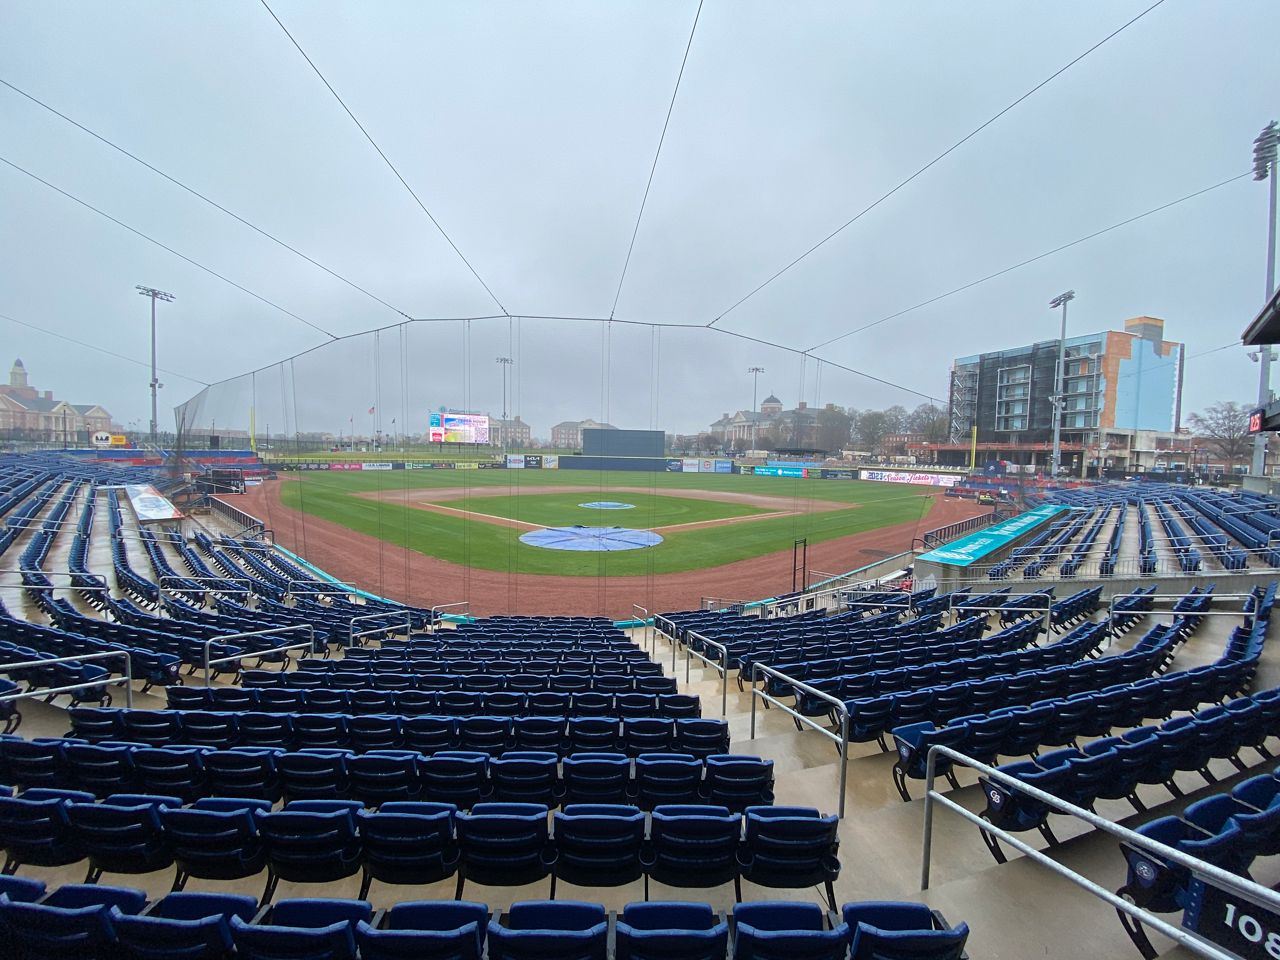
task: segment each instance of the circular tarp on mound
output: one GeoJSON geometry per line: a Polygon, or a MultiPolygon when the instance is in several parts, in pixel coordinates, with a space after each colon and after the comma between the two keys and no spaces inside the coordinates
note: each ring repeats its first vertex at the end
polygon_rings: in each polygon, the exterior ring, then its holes
{"type": "Polygon", "coordinates": [[[592,501],[578,504],[579,507],[591,509],[610,510],[615,510],[634,509],[636,505],[628,503],[615,501],[592,501]]]}
{"type": "Polygon", "coordinates": [[[522,543],[549,549],[592,552],[633,550],[656,545],[662,542],[663,537],[649,531],[615,527],[572,526],[540,529],[523,534],[519,538],[522,543]]]}

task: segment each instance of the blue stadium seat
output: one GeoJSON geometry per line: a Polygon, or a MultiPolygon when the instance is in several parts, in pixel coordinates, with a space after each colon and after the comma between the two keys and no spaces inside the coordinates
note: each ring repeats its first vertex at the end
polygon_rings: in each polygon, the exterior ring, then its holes
{"type": "Polygon", "coordinates": [[[703,799],[700,794],[704,768],[702,762],[689,754],[678,753],[674,754],[645,754],[636,758],[634,791],[637,803],[642,809],[651,810],[660,805],[669,804],[698,804],[703,799]]]}
{"type": "Polygon", "coordinates": [[[368,923],[373,915],[371,905],[364,901],[313,899],[281,900],[250,924],[233,915],[230,922],[237,951],[237,960],[280,960],[284,958],[305,958],[309,960],[356,960],[355,929],[360,922],[368,923]]]}
{"type": "Polygon", "coordinates": [[[844,905],[842,915],[851,937],[851,960],[961,960],[970,928],[964,922],[952,928],[938,915],[923,904],[891,902],[858,902],[844,905]]]}
{"type": "Polygon", "coordinates": [[[568,901],[554,902],[527,901],[513,904],[506,916],[506,926],[494,921],[488,922],[489,960],[606,960],[608,924],[605,911],[601,905],[568,901]]]}
{"type": "Polygon", "coordinates": [[[815,904],[774,901],[738,903],[734,910],[735,930],[733,960],[845,960],[848,948],[849,928],[843,922],[830,930],[822,908],[815,904]]]}
{"type": "Polygon", "coordinates": [[[774,791],[773,761],[749,756],[717,755],[707,757],[705,762],[706,774],[703,786],[703,793],[709,803],[726,807],[733,812],[741,813],[749,807],[770,805],[773,801],[774,791]]]}
{"type": "Polygon", "coordinates": [[[454,823],[456,808],[450,804],[418,802],[388,802],[375,812],[361,811],[358,816],[359,833],[362,846],[362,880],[359,898],[365,899],[373,880],[400,885],[432,883],[453,876],[457,870],[460,857],[456,840],[454,823]]]}
{"type": "MultiPolygon", "coordinates": [[[[766,887],[799,888],[824,884],[830,909],[835,910],[833,883],[840,871],[837,831],[839,820],[834,816],[822,816],[816,809],[801,807],[761,807],[749,807],[745,812],[745,836],[738,853],[742,878],[766,887]]],[[[739,882],[738,899],[741,899],[739,882]]]]}
{"type": "Polygon", "coordinates": [[[563,795],[558,766],[559,762],[557,754],[551,752],[533,751],[510,751],[492,759],[489,764],[489,773],[492,799],[497,802],[532,803],[553,807],[558,805],[563,795]]]}
{"type": "Polygon", "coordinates": [[[386,749],[350,756],[346,761],[350,795],[370,806],[377,806],[385,802],[412,801],[420,797],[422,788],[419,767],[421,755],[416,752],[400,750],[386,749]]]}
{"type": "Polygon", "coordinates": [[[144,908],[147,896],[140,890],[86,884],[61,886],[38,903],[0,902],[0,922],[21,960],[84,960],[101,956],[114,944],[115,934],[112,919],[113,913],[136,915],[144,908]]]}
{"type": "Polygon", "coordinates": [[[594,803],[601,804],[624,804],[628,802],[631,763],[625,755],[618,753],[583,753],[566,756],[562,763],[564,796],[562,801],[566,804],[594,803]]]}
{"type": "Polygon", "coordinates": [[[385,913],[380,926],[375,927],[364,921],[357,923],[356,937],[362,960],[481,960],[489,917],[488,906],[479,903],[452,901],[419,901],[398,903],[385,913]]]}
{"type": "Polygon", "coordinates": [[[356,817],[362,805],[357,801],[327,800],[296,800],[288,803],[282,810],[269,813],[261,818],[259,828],[267,852],[268,878],[262,901],[268,903],[281,879],[299,883],[327,883],[353,875],[360,869],[361,846],[357,832],[356,817]]]}
{"type": "Polygon", "coordinates": [[[461,857],[454,899],[461,899],[466,879],[488,886],[524,885],[550,876],[555,860],[555,851],[549,840],[548,807],[536,804],[478,803],[468,812],[460,812],[456,819],[458,841],[461,857]]]}
{"type": "Polygon", "coordinates": [[[446,750],[425,757],[420,763],[423,800],[450,804],[460,809],[468,809],[485,799],[491,790],[488,781],[488,766],[490,759],[487,753],[446,750]]]}
{"type": "Polygon", "coordinates": [[[257,901],[252,897],[234,894],[173,892],[148,906],[144,913],[136,915],[115,915],[112,920],[120,954],[128,960],[230,960],[234,949],[230,921],[233,916],[247,923],[257,911],[257,901]]]}
{"type": "Polygon", "coordinates": [[[171,866],[173,856],[163,828],[160,811],[166,808],[181,806],[181,800],[176,797],[122,794],[114,794],[99,803],[69,803],[66,809],[74,841],[88,858],[90,864],[85,883],[96,883],[104,872],[134,874],[148,873],[171,866]]]}
{"type": "Polygon", "coordinates": [[[742,828],[742,818],[722,806],[694,805],[664,805],[653,809],[650,830],[650,844],[644,854],[646,894],[650,880],[681,888],[704,888],[717,886],[735,879],[740,869],[737,857],[742,828]]]}
{"type": "Polygon", "coordinates": [[[615,926],[615,960],[723,960],[727,952],[728,924],[706,904],[677,902],[647,902],[627,904],[615,926]]]}
{"type": "Polygon", "coordinates": [[[2,873],[11,874],[21,864],[44,866],[62,866],[81,860],[84,854],[71,830],[67,809],[70,803],[92,803],[95,799],[92,793],[44,788],[31,788],[15,797],[0,797],[0,844],[7,854],[2,873]]]}
{"type": "Polygon", "coordinates": [[[595,887],[619,886],[639,879],[643,874],[641,855],[645,839],[645,816],[638,808],[631,806],[582,804],[568,806],[554,814],[554,831],[556,859],[553,867],[551,897],[555,898],[556,883],[559,879],[580,886],[595,887]]]}
{"type": "Polygon", "coordinates": [[[238,880],[257,875],[266,864],[266,853],[259,831],[259,818],[271,811],[271,800],[262,799],[218,797],[201,799],[188,807],[160,809],[160,816],[177,868],[173,889],[181,892],[190,877],[218,880],[238,880]]]}

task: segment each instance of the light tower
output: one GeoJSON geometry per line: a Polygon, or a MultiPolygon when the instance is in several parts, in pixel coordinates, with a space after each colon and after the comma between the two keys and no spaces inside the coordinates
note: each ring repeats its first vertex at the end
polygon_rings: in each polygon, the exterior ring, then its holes
{"type": "MultiPolygon", "coordinates": [[[[1277,212],[1277,147],[1280,142],[1280,133],[1276,121],[1271,121],[1254,141],[1254,181],[1269,180],[1268,235],[1265,302],[1271,298],[1275,287],[1276,220],[1277,212]]],[[[1265,408],[1270,401],[1269,373],[1274,356],[1270,345],[1261,345],[1256,358],[1260,367],[1258,395],[1258,408],[1265,408]]],[[[1255,435],[1252,463],[1250,472],[1256,476],[1264,473],[1267,433],[1260,432],[1255,435]]]]}
{"type": "Polygon", "coordinates": [[[1062,313],[1057,365],[1055,380],[1055,391],[1051,398],[1054,418],[1052,460],[1051,459],[1052,477],[1056,481],[1059,472],[1061,456],[1061,413],[1062,409],[1065,367],[1065,348],[1067,313],[1067,305],[1075,296],[1074,290],[1069,290],[1049,301],[1052,310],[1061,307],[1062,313]]]}
{"type": "Polygon", "coordinates": [[[502,378],[502,391],[503,395],[502,406],[502,422],[501,426],[502,444],[504,450],[509,447],[508,438],[507,385],[508,367],[514,362],[512,358],[504,356],[495,357],[495,362],[500,365],[500,370],[502,378]]]}
{"type": "Polygon", "coordinates": [[[158,289],[137,284],[135,288],[139,294],[151,298],[151,327],[150,331],[151,351],[151,369],[150,388],[151,402],[150,441],[153,447],[157,445],[157,395],[158,383],[156,367],[156,309],[155,304],[157,299],[170,302],[176,299],[174,295],[158,289]]]}
{"type": "Polygon", "coordinates": [[[753,375],[752,436],[752,449],[756,450],[758,420],[759,413],[757,401],[758,391],[758,374],[765,372],[765,368],[758,366],[753,366],[748,368],[747,372],[753,375]]]}

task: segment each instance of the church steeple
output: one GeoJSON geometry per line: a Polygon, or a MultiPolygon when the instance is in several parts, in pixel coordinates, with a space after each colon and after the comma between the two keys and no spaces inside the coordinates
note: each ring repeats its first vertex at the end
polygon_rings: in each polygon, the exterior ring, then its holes
{"type": "Polygon", "coordinates": [[[9,386],[16,388],[24,388],[28,387],[27,373],[21,358],[15,360],[10,372],[9,386]]]}

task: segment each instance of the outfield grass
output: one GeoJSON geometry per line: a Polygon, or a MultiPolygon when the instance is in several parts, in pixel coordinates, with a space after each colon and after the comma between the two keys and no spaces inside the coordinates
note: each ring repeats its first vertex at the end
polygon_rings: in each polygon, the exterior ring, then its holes
{"type": "MultiPolygon", "coordinates": [[[[628,492],[606,498],[632,504],[634,509],[618,510],[586,508],[579,505],[601,498],[589,492],[468,497],[466,508],[470,512],[519,520],[546,526],[594,526],[653,527],[743,516],[768,512],[743,504],[628,492]]],[[[437,501],[451,507],[460,507],[456,500],[437,501]]]]}
{"type": "MultiPolygon", "coordinates": [[[[551,575],[618,576],[678,572],[711,567],[791,548],[795,539],[805,537],[811,544],[923,518],[930,501],[915,488],[874,482],[704,474],[608,473],[582,471],[443,471],[355,473],[302,473],[281,484],[284,504],[396,545],[405,545],[426,555],[479,568],[551,575]],[[519,505],[550,494],[538,493],[539,487],[591,485],[593,492],[569,495],[574,503],[609,499],[636,502],[637,493],[611,493],[612,488],[650,488],[654,504],[663,499],[660,491],[678,498],[680,489],[706,489],[770,495],[789,499],[799,509],[809,498],[844,503],[847,508],[817,514],[768,519],[671,533],[657,547],[617,553],[575,553],[528,546],[517,541],[520,531],[454,516],[433,513],[403,504],[406,492],[466,488],[468,496],[448,501],[451,506],[472,511],[479,500],[514,499],[521,519],[528,519],[519,505]],[[371,499],[354,494],[385,493],[385,498],[371,499]]],[[[580,511],[602,517],[601,523],[635,527],[656,526],[642,509],[627,511],[580,511]]],[[[691,502],[736,509],[741,505],[691,502]]]]}

